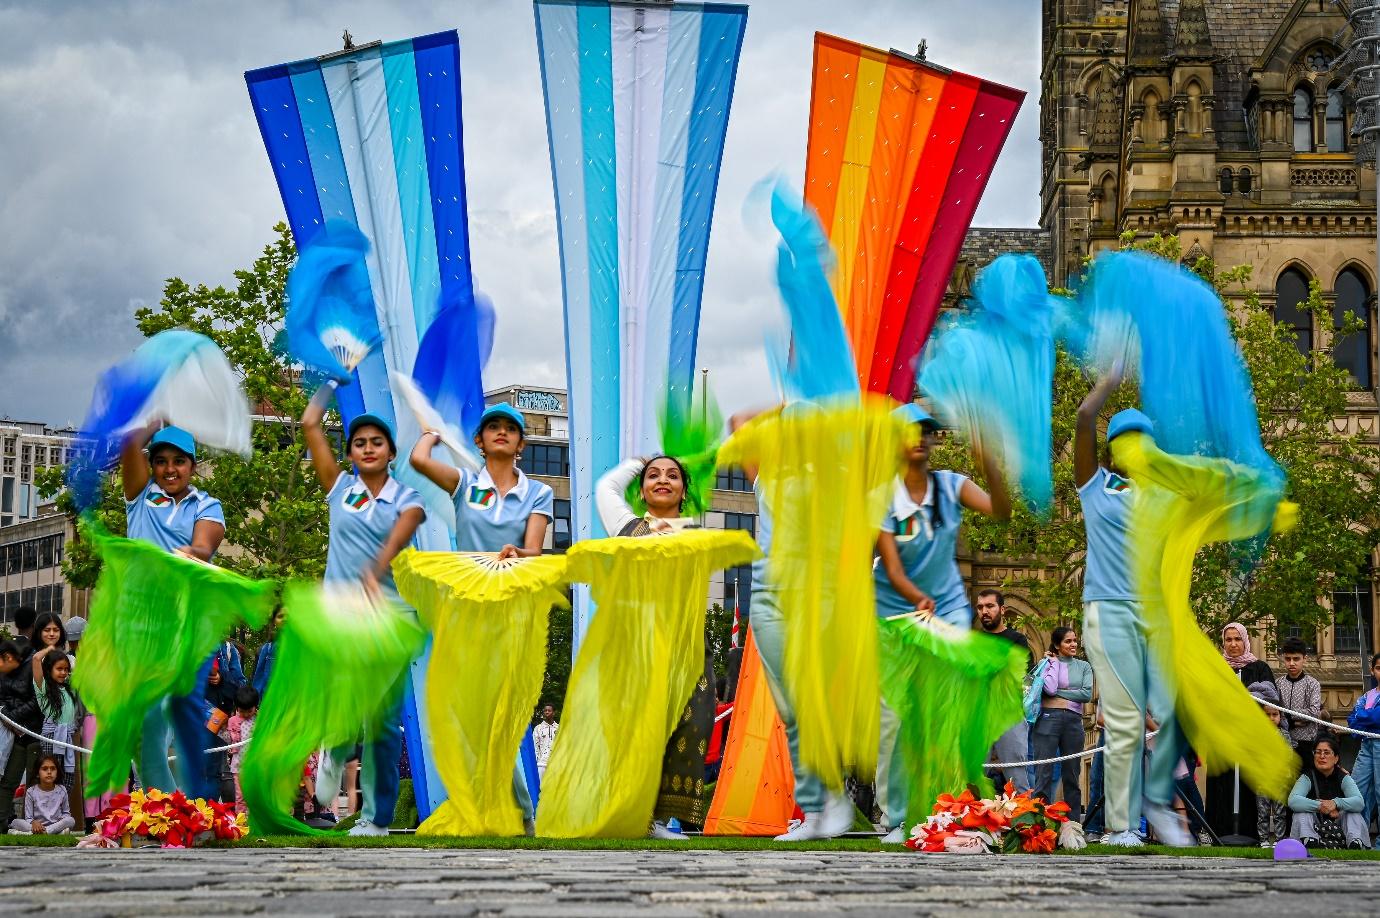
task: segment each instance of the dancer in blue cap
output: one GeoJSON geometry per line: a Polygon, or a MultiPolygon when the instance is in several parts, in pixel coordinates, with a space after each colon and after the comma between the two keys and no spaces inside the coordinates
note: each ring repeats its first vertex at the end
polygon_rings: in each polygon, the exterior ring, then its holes
{"type": "Polygon", "coordinates": [[[1099,462],[1097,423],[1102,406],[1122,382],[1121,371],[1116,368],[1095,385],[1078,409],[1075,439],[1075,479],[1083,511],[1087,543],[1083,595],[1084,647],[1096,677],[1105,726],[1104,779],[1105,844],[1137,848],[1144,843],[1136,832],[1142,812],[1162,843],[1181,847],[1192,841],[1171,805],[1175,791],[1174,772],[1184,749],[1168,681],[1158,674],[1147,643],[1145,615],[1133,573],[1130,523],[1135,484],[1112,463],[1110,445],[1118,436],[1136,431],[1153,437],[1154,429],[1150,418],[1136,408],[1120,411],[1109,420],[1106,447],[1099,462]],[[1161,726],[1147,772],[1143,763],[1147,713],[1161,726]]]}
{"type": "Polygon", "coordinates": [[[525,440],[525,417],[506,401],[487,407],[473,436],[485,462],[480,472],[461,470],[430,457],[440,438],[435,431],[424,432],[409,457],[414,468],[453,497],[456,511],[456,541],[459,552],[496,552],[500,559],[541,555],[546,531],[553,514],[554,496],[549,485],[529,479],[517,465],[525,440]]]}
{"type": "MultiPolygon", "coordinates": [[[[919,404],[908,403],[895,410],[895,416],[919,427],[920,436],[906,454],[906,471],[896,479],[890,509],[878,538],[874,577],[877,615],[882,618],[913,612],[923,619],[933,617],[965,631],[972,626],[973,612],[955,555],[963,508],[998,519],[1010,519],[1011,507],[1001,474],[989,456],[976,456],[992,489],[991,495],[961,473],[931,469],[929,462],[940,424],[919,404]]],[[[904,771],[896,760],[899,722],[893,712],[883,703],[880,750],[876,786],[885,824],[893,830],[883,841],[896,844],[904,840],[902,827],[906,814],[904,771]]]]}
{"type": "MultiPolygon", "coordinates": [[[[179,427],[161,427],[158,421],[127,436],[121,458],[121,477],[126,506],[127,536],[203,561],[210,561],[224,538],[225,522],[220,501],[191,484],[196,470],[197,447],[193,436],[179,427]]],[[[214,660],[214,654],[203,663],[192,694],[168,698],[152,706],[144,722],[138,777],[145,786],[169,792],[179,788],[190,797],[214,797],[217,789],[208,774],[206,750],[214,737],[207,729],[208,713],[203,691],[214,660]],[[167,760],[170,730],[177,753],[176,777],[167,760]]]]}
{"type": "MultiPolygon", "coordinates": [[[[329,543],[324,579],[326,583],[359,583],[371,597],[393,604],[413,615],[396,592],[391,566],[393,558],[411,542],[425,515],[421,495],[392,477],[390,465],[397,453],[391,425],[375,415],[362,414],[349,421],[345,443],[352,471],[343,471],[321,423],[333,389],[327,385],[313,398],[301,421],[316,474],[326,492],[329,511],[329,543]]],[[[402,699],[400,692],[395,708],[382,718],[377,735],[366,736],[361,761],[361,778],[364,800],[360,818],[349,834],[360,836],[385,836],[394,816],[400,779],[402,699]]],[[[317,785],[317,800],[323,811],[331,807],[350,748],[328,750],[321,765],[317,785]]]]}
{"type": "MultiPolygon", "coordinates": [[[[506,401],[487,407],[474,433],[474,441],[485,461],[481,471],[461,470],[430,456],[441,439],[435,431],[424,432],[411,453],[410,462],[414,468],[453,497],[456,515],[456,546],[458,551],[496,553],[498,560],[541,555],[546,533],[554,511],[554,493],[548,485],[528,478],[517,465],[525,440],[525,417],[506,401]]],[[[524,815],[524,822],[529,834],[534,830],[534,807],[519,761],[513,779],[514,795],[524,815]]]]}

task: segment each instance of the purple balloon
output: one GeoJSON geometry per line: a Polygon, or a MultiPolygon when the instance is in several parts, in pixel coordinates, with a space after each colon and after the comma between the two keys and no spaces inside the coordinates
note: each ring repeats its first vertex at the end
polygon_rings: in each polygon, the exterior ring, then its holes
{"type": "Polygon", "coordinates": [[[1274,860],[1288,860],[1305,859],[1309,857],[1309,853],[1301,841],[1293,838],[1285,838],[1276,843],[1274,847],[1274,860]]]}

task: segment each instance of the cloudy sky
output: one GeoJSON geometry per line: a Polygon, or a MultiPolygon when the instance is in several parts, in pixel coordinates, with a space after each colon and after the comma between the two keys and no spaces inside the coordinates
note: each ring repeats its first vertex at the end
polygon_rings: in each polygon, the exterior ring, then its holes
{"type": "MultiPolygon", "coordinates": [[[[242,81],[245,70],[336,50],[347,26],[359,42],[458,29],[461,38],[467,175],[476,282],[497,304],[499,329],[485,384],[564,385],[560,285],[548,151],[530,0],[207,2],[203,0],[0,0],[0,313],[0,415],[57,424],[81,422],[96,374],[138,345],[133,310],[159,299],[164,278],[225,284],[260,251],[284,213],[242,81]]],[[[979,210],[978,226],[1034,225],[1038,211],[1038,141],[1039,3],[1027,0],[754,0],[742,54],[708,263],[699,353],[725,411],[758,401],[769,389],[761,348],[764,331],[781,320],[769,271],[771,248],[742,225],[741,206],[750,186],[775,169],[798,185],[803,176],[812,33],[820,29],[877,46],[910,49],[927,38],[932,61],[1024,89],[1029,94],[979,210]]]]}

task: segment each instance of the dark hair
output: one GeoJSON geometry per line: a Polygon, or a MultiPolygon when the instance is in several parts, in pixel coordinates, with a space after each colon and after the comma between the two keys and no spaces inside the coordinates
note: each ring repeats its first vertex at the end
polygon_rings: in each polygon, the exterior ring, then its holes
{"type": "Polygon", "coordinates": [[[1298,654],[1307,655],[1307,647],[1303,641],[1298,637],[1289,637],[1281,644],[1280,651],[1281,655],[1286,654],[1298,654]]]}
{"type": "Polygon", "coordinates": [[[1338,744],[1338,740],[1334,732],[1322,728],[1318,733],[1313,744],[1315,752],[1318,745],[1325,742],[1329,745],[1334,755],[1339,755],[1338,744]]]}
{"type": "Polygon", "coordinates": [[[1377,653],[1372,656],[1370,663],[1370,667],[1373,668],[1376,666],[1377,662],[1380,662],[1380,653],[1377,653]]]}
{"type": "Polygon", "coordinates": [[[18,660],[22,655],[17,645],[12,640],[0,640],[0,657],[7,655],[13,656],[18,660]]]}
{"type": "Polygon", "coordinates": [[[242,710],[252,710],[258,706],[260,702],[260,694],[252,685],[244,684],[237,689],[235,695],[235,704],[237,709],[242,710]]]}
{"type": "Polygon", "coordinates": [[[75,700],[69,684],[58,683],[51,672],[59,661],[68,663],[70,670],[70,662],[65,654],[61,652],[50,651],[42,660],[42,670],[44,678],[44,684],[42,690],[46,695],[49,707],[54,711],[61,711],[64,693],[75,700]]]}
{"type": "Polygon", "coordinates": [[[20,633],[26,636],[30,634],[36,619],[37,613],[33,607],[27,606],[19,606],[16,611],[14,617],[15,626],[20,633]]]}
{"type": "Polygon", "coordinates": [[[1050,651],[1056,654],[1060,653],[1059,648],[1065,637],[1070,634],[1075,632],[1074,628],[1067,626],[1058,626],[1053,630],[1049,647],[1050,651]]]}
{"type": "Polygon", "coordinates": [[[53,646],[65,651],[67,643],[65,626],[60,616],[54,613],[48,612],[38,615],[33,625],[32,634],[33,644],[40,649],[42,645],[42,632],[50,623],[57,625],[59,632],[59,641],[53,646]]]}
{"type": "Polygon", "coordinates": [[[985,596],[995,596],[998,606],[1005,606],[1005,599],[1002,591],[995,588],[986,588],[979,591],[975,596],[979,599],[985,596]]]}
{"type": "Polygon", "coordinates": [[[645,463],[638,477],[639,493],[644,486],[646,474],[652,463],[662,459],[670,460],[675,464],[681,474],[683,487],[680,508],[683,513],[686,500],[690,497],[691,477],[683,463],[676,457],[668,455],[656,455],[645,463]]]}
{"type": "Polygon", "coordinates": [[[37,786],[36,774],[46,762],[52,762],[56,770],[56,783],[61,785],[64,779],[64,768],[62,759],[58,755],[51,753],[42,753],[38,758],[35,768],[35,775],[34,786],[37,786]]]}

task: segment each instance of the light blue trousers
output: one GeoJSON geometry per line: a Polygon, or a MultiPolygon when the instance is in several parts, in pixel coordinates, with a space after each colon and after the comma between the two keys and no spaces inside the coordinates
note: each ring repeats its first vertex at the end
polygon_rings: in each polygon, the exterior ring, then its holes
{"type": "MultiPolygon", "coordinates": [[[[1357,785],[1365,805],[1364,815],[1367,823],[1373,818],[1380,817],[1380,740],[1363,739],[1352,770],[1352,777],[1357,785]]],[[[1376,847],[1380,849],[1380,833],[1377,833],[1376,847]]]]}
{"type": "Polygon", "coordinates": [[[1084,645],[1098,684],[1105,727],[1104,773],[1105,827],[1109,833],[1119,833],[1140,825],[1142,799],[1169,806],[1175,795],[1174,771],[1186,745],[1175,714],[1173,687],[1162,677],[1147,645],[1143,609],[1139,603],[1124,601],[1095,601],[1084,603],[1084,645]],[[1150,713],[1160,725],[1147,773],[1144,763],[1146,713],[1150,713]]]}
{"type": "Polygon", "coordinates": [[[799,733],[792,706],[782,679],[784,667],[785,636],[782,618],[775,594],[770,590],[754,585],[750,616],[750,624],[772,695],[787,736],[795,782],[795,800],[804,813],[822,812],[827,794],[821,781],[799,765],[799,733]]]}
{"type": "Polygon", "coordinates": [[[196,685],[192,693],[182,696],[168,696],[155,703],[146,714],[141,735],[141,747],[138,773],[142,786],[170,793],[180,789],[188,798],[218,798],[219,787],[207,777],[208,757],[204,750],[213,745],[214,737],[207,729],[207,707],[203,692],[212,667],[213,655],[205,660],[198,673],[196,685]],[[177,758],[171,767],[167,758],[171,739],[177,758]]]}

